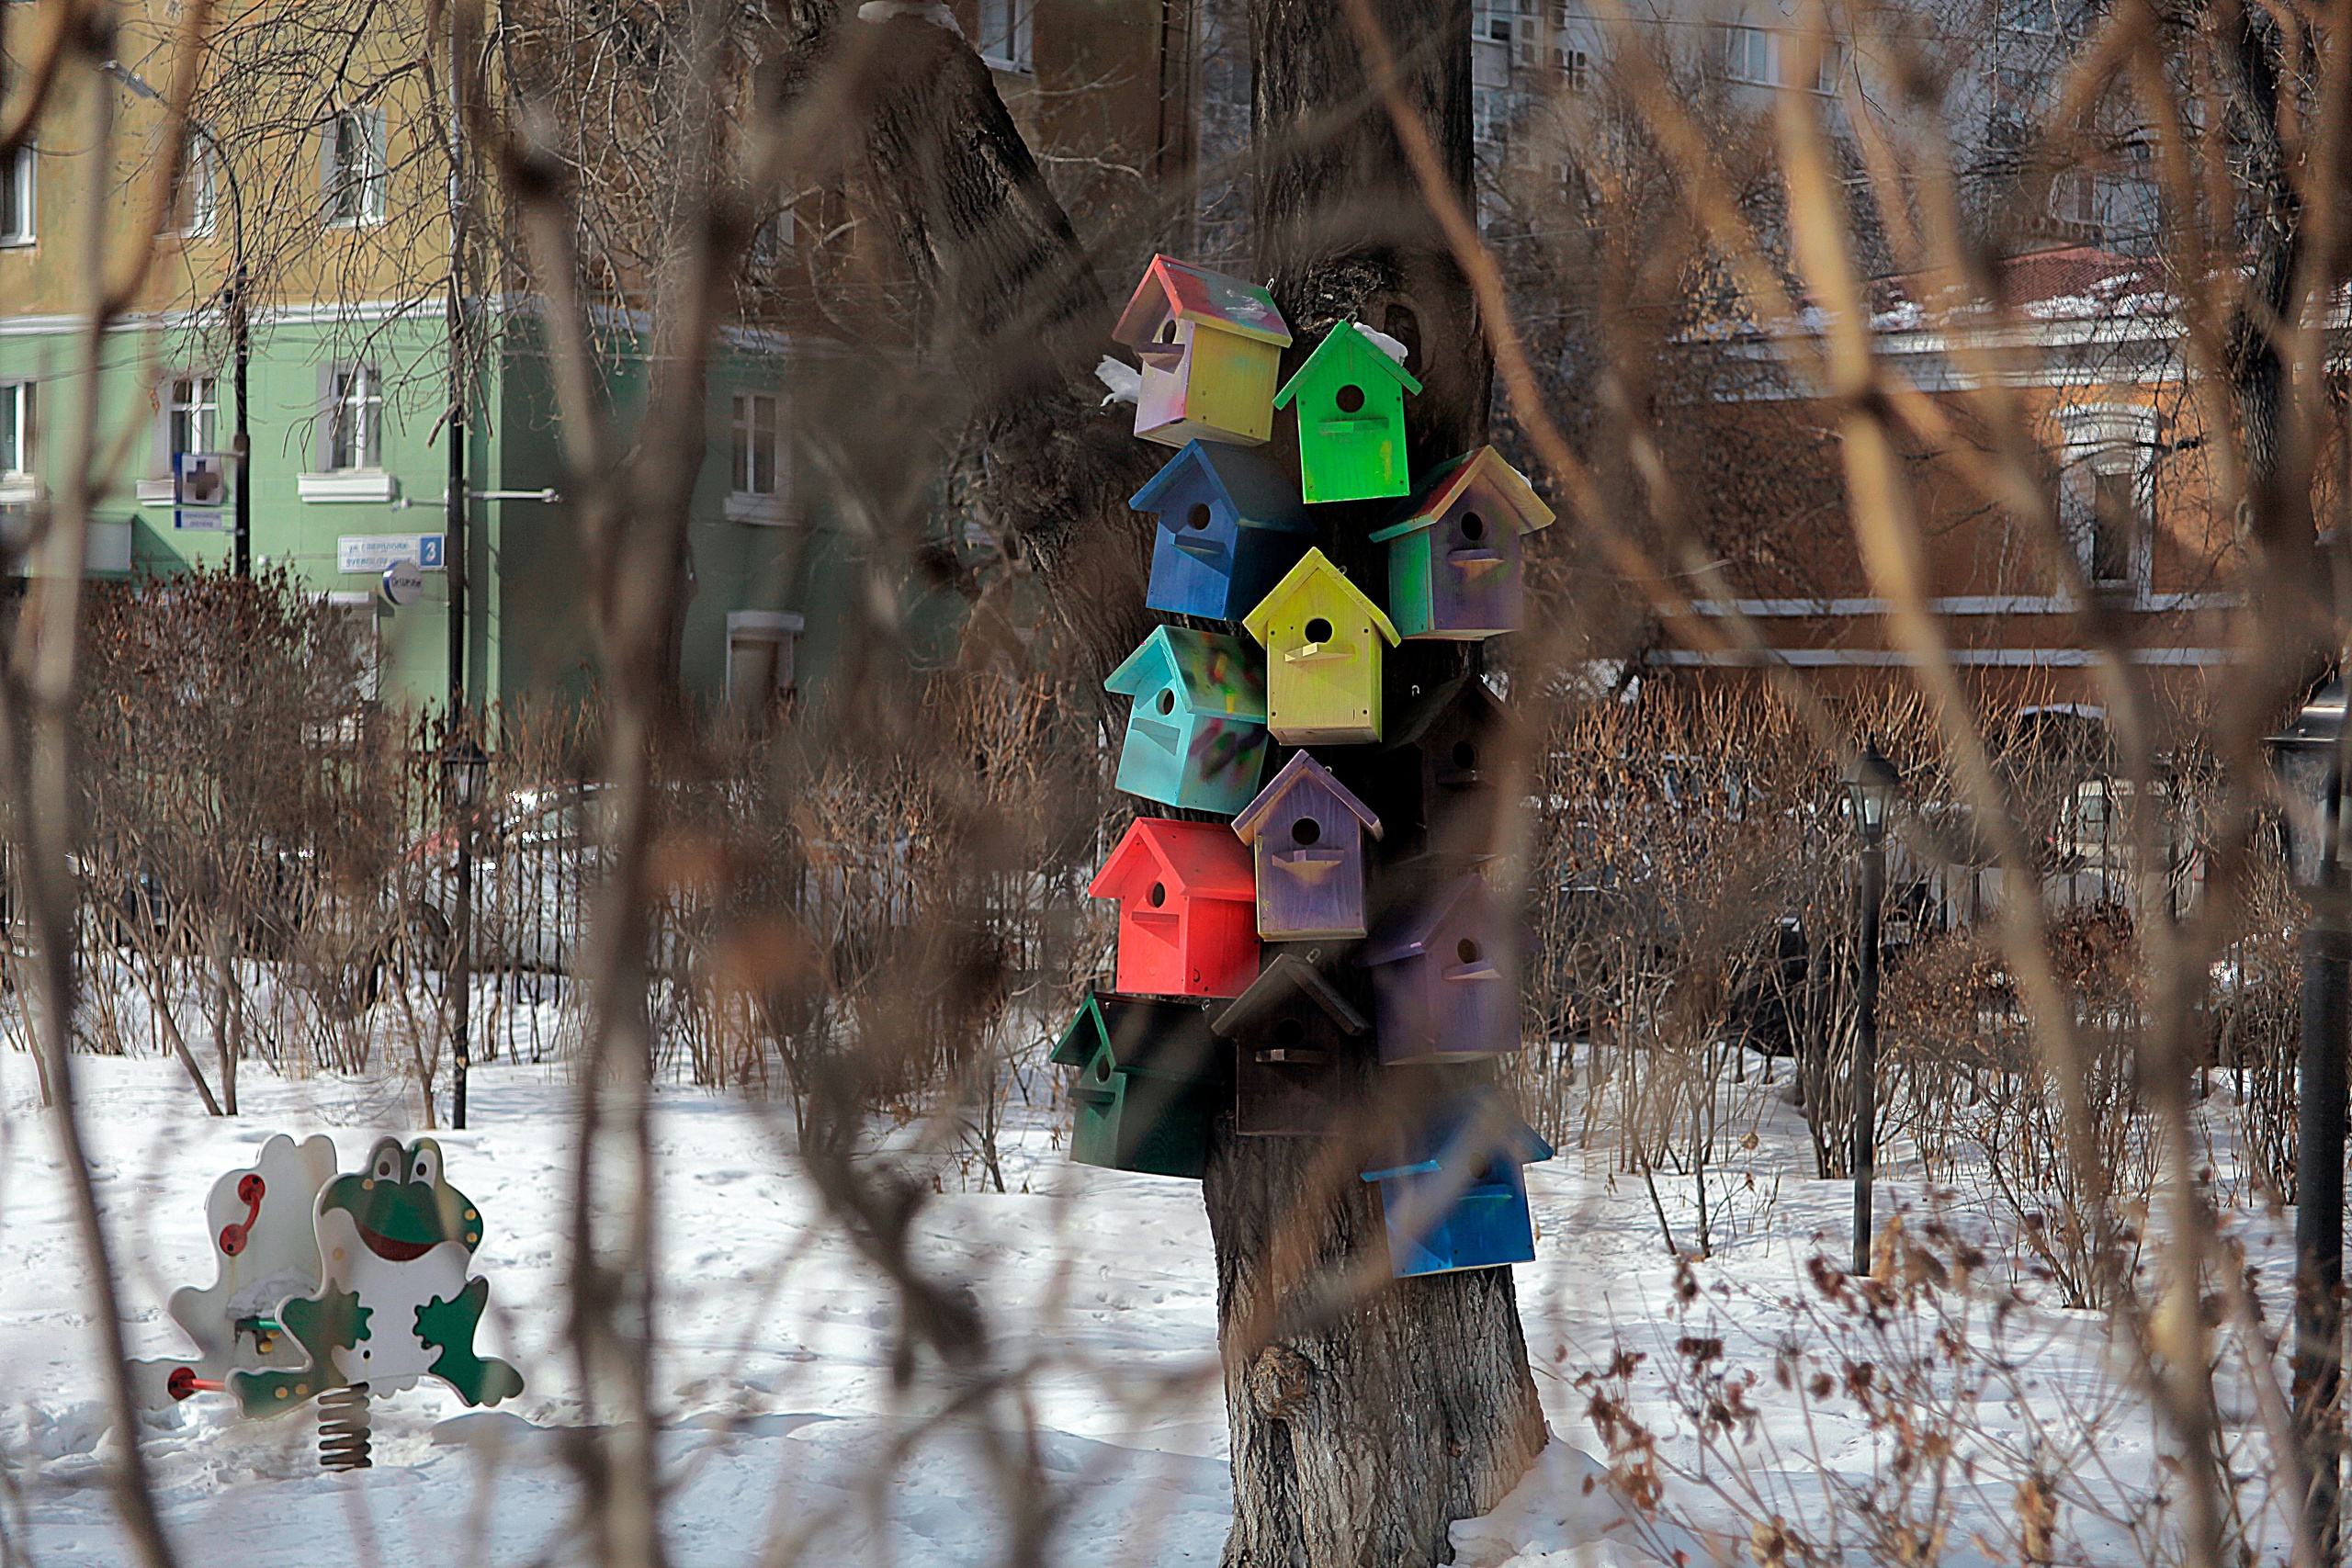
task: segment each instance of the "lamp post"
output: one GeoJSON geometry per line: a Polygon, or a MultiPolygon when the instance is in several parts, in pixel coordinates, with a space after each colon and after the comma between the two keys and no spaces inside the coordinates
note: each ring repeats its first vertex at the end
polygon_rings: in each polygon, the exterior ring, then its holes
{"type": "MultiPolygon", "coordinates": [[[[218,136],[205,122],[191,116],[186,120],[190,132],[203,139],[214,161],[227,179],[232,209],[232,277],[226,291],[226,309],[233,343],[233,384],[236,406],[232,452],[237,469],[233,511],[232,566],[235,576],[249,577],[251,569],[250,452],[248,379],[250,349],[248,276],[243,237],[242,191],[234,165],[218,136]]],[[[158,91],[118,61],[108,61],[103,68],[138,97],[160,102],[158,91]]]]}
{"type": "Polygon", "coordinates": [[[2322,1563],[2340,1562],[2341,1456],[2336,1429],[2340,1393],[2346,1130],[2348,974],[2352,974],[2352,920],[2347,919],[2346,855],[2343,836],[2345,682],[2340,675],[2306,704],[2288,730],[2268,739],[2288,820],[2290,868],[2308,907],[2301,957],[2301,1024],[2299,1049],[2295,1325],[2292,1383],[2298,1428],[2312,1472],[2304,1521],[2322,1563]]]}
{"type": "Polygon", "coordinates": [[[1861,838],[1860,907],[1860,968],[1856,1047],[1853,1072],[1852,1162],[1854,1174],[1853,1272],[1858,1276],[1869,1273],[1875,1156],[1875,1071],[1881,907],[1884,876],[1883,840],[1888,819],[1900,793],[1899,775],[1873,740],[1870,740],[1845,773],[1846,809],[1861,838]]]}
{"type": "Polygon", "coordinates": [[[463,1131],[467,1125],[472,886],[471,835],[486,788],[490,757],[469,734],[463,733],[445,750],[441,761],[445,797],[457,821],[456,858],[457,906],[452,925],[453,952],[445,970],[452,1010],[452,1128],[463,1131]]]}

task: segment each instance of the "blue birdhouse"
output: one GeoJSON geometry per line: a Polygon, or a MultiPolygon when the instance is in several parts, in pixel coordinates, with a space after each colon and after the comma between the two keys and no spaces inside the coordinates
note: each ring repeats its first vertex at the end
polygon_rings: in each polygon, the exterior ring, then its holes
{"type": "Polygon", "coordinates": [[[1306,550],[1313,532],[1295,487],[1266,459],[1247,448],[1194,441],[1186,446],[1130,500],[1130,506],[1158,518],[1146,604],[1153,610],[1212,619],[1238,620],[1264,596],[1306,550]]]}
{"type": "Polygon", "coordinates": [[[1532,1261],[1535,1235],[1521,1167],[1552,1157],[1554,1150],[1492,1090],[1479,1090],[1450,1103],[1404,1144],[1395,1165],[1361,1173],[1363,1181],[1379,1184],[1394,1277],[1403,1278],[1532,1261]]]}
{"type": "Polygon", "coordinates": [[[1256,649],[1237,637],[1175,626],[1156,628],[1104,682],[1107,690],[1134,699],[1114,787],[1165,805],[1229,816],[1238,813],[1255,795],[1269,749],[1265,678],[1256,649]]]}

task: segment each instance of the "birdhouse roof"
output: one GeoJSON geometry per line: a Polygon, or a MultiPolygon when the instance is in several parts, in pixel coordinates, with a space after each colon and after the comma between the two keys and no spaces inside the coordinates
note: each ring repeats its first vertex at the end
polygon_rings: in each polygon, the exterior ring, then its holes
{"type": "Polygon", "coordinates": [[[1376,840],[1384,832],[1377,816],[1314,757],[1304,750],[1297,751],[1232,823],[1232,829],[1245,844],[1253,843],[1266,817],[1301,784],[1311,783],[1328,792],[1340,805],[1353,815],[1376,840]]]}
{"type": "Polygon", "coordinates": [[[1296,483],[1284,478],[1269,461],[1250,449],[1195,439],[1180,450],[1129,502],[1131,509],[1161,514],[1163,526],[1182,526],[1166,519],[1171,509],[1170,493],[1197,475],[1225,499],[1242,525],[1311,534],[1314,525],[1307,520],[1296,483]]]}
{"type": "Polygon", "coordinates": [[[1337,323],[1274,397],[1275,408],[1288,407],[1303,382],[1326,377],[1341,379],[1361,378],[1366,366],[1374,367],[1391,376],[1409,392],[1419,394],[1422,385],[1404,369],[1403,366],[1372,342],[1352,321],[1337,323]]]}
{"type": "Polygon", "coordinates": [[[1534,491],[1527,479],[1503,459],[1495,447],[1488,446],[1443,464],[1430,476],[1419,495],[1406,503],[1404,513],[1396,521],[1372,533],[1369,539],[1376,543],[1434,525],[1473,487],[1491,498],[1491,502],[1523,534],[1549,526],[1556,514],[1534,491]]]}
{"type": "Polygon", "coordinates": [[[1237,636],[1161,625],[1104,682],[1108,692],[1133,696],[1156,692],[1172,679],[1186,713],[1240,718],[1262,724],[1267,718],[1266,682],[1259,652],[1237,636]]]}
{"type": "Polygon", "coordinates": [[[1490,908],[1496,896],[1482,877],[1474,874],[1453,878],[1428,891],[1418,899],[1394,911],[1371,933],[1354,961],[1361,966],[1374,966],[1423,955],[1431,938],[1466,900],[1490,908]]]}
{"type": "Polygon", "coordinates": [[[1214,1072],[1216,1042],[1203,1004],[1091,991],[1063,1032],[1051,1056],[1057,1064],[1083,1067],[1091,1062],[1099,1049],[1108,1046],[1115,1067],[1124,1072],[1193,1080],[1214,1072]]]}
{"type": "Polygon", "coordinates": [[[1369,1032],[1371,1024],[1352,1007],[1314,964],[1296,953],[1284,953],[1269,964],[1242,994],[1231,1001],[1212,1021],[1216,1033],[1228,1039],[1277,1007],[1293,993],[1303,996],[1317,1005],[1344,1033],[1360,1036],[1369,1032]]]}
{"type": "Polygon", "coordinates": [[[1487,709],[1492,728],[1498,729],[1511,720],[1510,711],[1481,676],[1466,673],[1431,688],[1396,707],[1383,748],[1385,752],[1420,744],[1442,715],[1457,705],[1487,709]]]}
{"type": "Polygon", "coordinates": [[[1254,868],[1249,851],[1234,838],[1227,824],[1141,818],[1132,824],[1089,886],[1089,897],[1116,898],[1125,897],[1121,890],[1146,877],[1167,882],[1177,894],[1190,897],[1239,901],[1255,901],[1254,868]]]}
{"type": "Polygon", "coordinates": [[[1156,254],[1113,332],[1114,340],[1128,346],[1141,345],[1162,309],[1178,319],[1211,325],[1258,341],[1286,347],[1293,338],[1269,292],[1262,288],[1162,255],[1156,254]]]}
{"type": "Polygon", "coordinates": [[[1507,1157],[1521,1166],[1550,1159],[1555,1151],[1517,1112],[1501,1095],[1491,1089],[1480,1089],[1453,1100],[1399,1142],[1393,1156],[1398,1162],[1387,1168],[1360,1173],[1365,1182],[1450,1169],[1465,1172],[1473,1182],[1493,1158],[1507,1157]]]}
{"type": "Polygon", "coordinates": [[[1243,619],[1244,628],[1262,644],[1272,614],[1297,593],[1321,592],[1370,613],[1375,629],[1393,646],[1400,642],[1399,635],[1385,613],[1318,549],[1311,547],[1243,619]]]}

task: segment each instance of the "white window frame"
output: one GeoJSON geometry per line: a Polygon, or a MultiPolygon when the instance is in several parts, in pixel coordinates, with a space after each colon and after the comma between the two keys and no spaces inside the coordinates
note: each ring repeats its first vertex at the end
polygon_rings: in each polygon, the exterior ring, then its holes
{"type": "Polygon", "coordinates": [[[1849,52],[1845,42],[1833,39],[1824,39],[1821,54],[1815,64],[1812,91],[1820,96],[1837,97],[1851,63],[1849,52]]]}
{"type": "Polygon", "coordinates": [[[724,701],[728,710],[756,720],[772,712],[775,705],[797,691],[797,644],[805,628],[805,616],[794,612],[733,611],[728,614],[724,701]],[[764,665],[766,690],[745,684],[742,675],[764,665]]]}
{"type": "Polygon", "coordinates": [[[210,368],[175,371],[164,378],[161,398],[163,423],[161,433],[166,473],[171,454],[180,451],[208,452],[220,450],[220,379],[210,368]],[[180,444],[179,432],[183,420],[193,422],[195,433],[206,438],[187,446],[180,444]]]}
{"type": "Polygon", "coordinates": [[[2069,536],[2085,578],[2095,590],[2128,590],[2143,599],[2151,586],[2154,459],[2158,420],[2154,409],[2131,404],[2086,404],[2060,410],[2055,416],[2062,442],[2058,498],[2059,522],[2069,536]],[[2117,479],[2127,484],[2130,511],[2121,576],[2098,576],[2098,505],[2101,488],[2117,479]]]}
{"type": "Polygon", "coordinates": [[[984,62],[996,69],[1018,74],[1029,74],[1034,73],[1034,28],[1035,0],[978,0],[976,10],[978,47],[984,62]]]}
{"type": "Polygon", "coordinates": [[[0,249],[34,245],[38,237],[38,153],[30,144],[19,147],[4,179],[0,179],[0,249]]]}
{"type": "Polygon", "coordinates": [[[383,383],[379,368],[372,363],[348,362],[333,365],[327,378],[328,405],[324,412],[326,425],[322,451],[322,471],[331,473],[373,472],[382,469],[383,383]]]}
{"type": "Polygon", "coordinates": [[[1724,73],[1727,80],[1758,86],[1774,87],[1779,86],[1781,64],[1781,35],[1776,29],[1757,27],[1743,19],[1724,27],[1724,73]]]}
{"type": "Polygon", "coordinates": [[[773,525],[793,522],[793,477],[785,395],[771,388],[740,388],[731,394],[729,408],[729,487],[725,514],[729,521],[773,525]]]}
{"type": "Polygon", "coordinates": [[[384,220],[388,166],[385,112],[379,107],[357,107],[336,110],[322,128],[320,159],[320,197],[325,227],[355,229],[384,220]],[[355,173],[350,154],[356,150],[359,161],[355,173]]]}
{"type": "Polygon", "coordinates": [[[192,134],[188,139],[179,179],[173,192],[173,216],[177,219],[185,203],[187,222],[172,232],[182,238],[204,238],[214,234],[219,216],[219,193],[215,152],[210,142],[203,137],[192,134]]]}
{"type": "Polygon", "coordinates": [[[1563,80],[1563,90],[1573,95],[1580,95],[1589,90],[1591,83],[1591,65],[1589,52],[1562,40],[1555,45],[1555,62],[1563,80]]]}
{"type": "Polygon", "coordinates": [[[35,382],[28,379],[0,380],[0,481],[28,482],[38,461],[38,400],[35,382]]]}

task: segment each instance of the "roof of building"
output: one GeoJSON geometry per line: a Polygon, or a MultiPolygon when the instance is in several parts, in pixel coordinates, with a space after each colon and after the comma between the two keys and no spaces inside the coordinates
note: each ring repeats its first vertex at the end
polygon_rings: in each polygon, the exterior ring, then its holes
{"type": "Polygon", "coordinates": [[[1263,724],[1267,717],[1266,683],[1262,661],[1255,649],[1237,636],[1173,626],[1159,626],[1105,680],[1105,690],[1132,696],[1159,691],[1172,677],[1186,713],[1246,719],[1263,724]]]}
{"type": "Polygon", "coordinates": [[[1133,822],[1089,886],[1089,897],[1117,898],[1134,869],[1148,869],[1184,897],[1226,900],[1255,900],[1254,867],[1249,851],[1233,836],[1228,825],[1159,818],[1139,818],[1133,822]]]}
{"type": "Polygon", "coordinates": [[[1181,526],[1182,519],[1170,520],[1161,503],[1164,496],[1195,468],[1218,491],[1243,525],[1305,533],[1313,531],[1313,524],[1307,519],[1295,480],[1286,478],[1264,456],[1253,450],[1222,443],[1207,443],[1194,439],[1177,453],[1128,502],[1132,510],[1162,513],[1162,526],[1181,526]]]}
{"type": "Polygon", "coordinates": [[[1163,309],[1180,320],[1209,324],[1259,341],[1286,347],[1293,338],[1266,288],[1163,255],[1155,255],[1114,331],[1114,341],[1133,347],[1141,344],[1163,309]]]}
{"type": "Polygon", "coordinates": [[[1311,780],[1325,788],[1376,838],[1382,837],[1383,828],[1376,815],[1313,756],[1303,749],[1295,754],[1232,823],[1232,829],[1244,843],[1253,843],[1265,817],[1301,783],[1311,780]]]}
{"type": "Polygon", "coordinates": [[[1534,491],[1532,485],[1490,445],[1443,464],[1426,478],[1419,495],[1406,503],[1397,520],[1370,534],[1372,542],[1381,542],[1437,523],[1472,484],[1485,482],[1511,511],[1512,520],[1522,534],[1549,526],[1556,514],[1534,491]]]}
{"type": "Polygon", "coordinates": [[[1331,984],[1312,961],[1294,952],[1279,954],[1243,992],[1216,1014],[1212,1025],[1217,1034],[1229,1038],[1281,1004],[1284,998],[1295,993],[1313,1002],[1346,1034],[1361,1036],[1370,1032],[1371,1024],[1331,984]]]}
{"type": "Polygon", "coordinates": [[[1400,636],[1383,610],[1317,548],[1310,548],[1243,618],[1244,628],[1263,644],[1272,609],[1317,579],[1328,579],[1348,598],[1370,614],[1374,628],[1392,646],[1400,643],[1400,636]]]}
{"type": "Polygon", "coordinates": [[[1281,389],[1273,399],[1275,408],[1286,407],[1294,399],[1300,386],[1310,375],[1341,371],[1343,363],[1361,357],[1378,366],[1408,391],[1417,394],[1423,390],[1420,383],[1409,374],[1398,361],[1376,345],[1352,321],[1338,322],[1281,389]]]}

